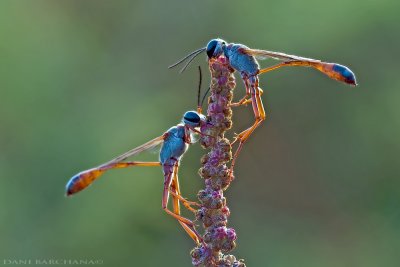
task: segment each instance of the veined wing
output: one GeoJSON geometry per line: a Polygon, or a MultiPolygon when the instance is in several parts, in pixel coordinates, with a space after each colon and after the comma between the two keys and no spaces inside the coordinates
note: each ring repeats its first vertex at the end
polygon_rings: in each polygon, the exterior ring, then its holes
{"type": "Polygon", "coordinates": [[[151,140],[142,145],[132,149],[107,162],[99,166],[99,168],[112,164],[114,164],[122,161],[128,158],[129,157],[136,155],[142,152],[153,148],[158,145],[159,145],[164,141],[165,137],[166,136],[162,135],[151,140]]]}
{"type": "Polygon", "coordinates": [[[243,48],[242,47],[241,52],[242,52],[249,55],[254,56],[260,59],[273,58],[278,60],[289,61],[299,61],[316,62],[320,62],[320,60],[319,60],[308,58],[292,55],[287,54],[279,52],[275,52],[271,51],[257,49],[243,48]]]}
{"type": "Polygon", "coordinates": [[[287,66],[296,66],[311,67],[323,73],[329,77],[335,80],[349,84],[353,86],[357,85],[356,78],[354,74],[348,67],[335,63],[322,62],[322,61],[314,59],[285,54],[284,53],[262,50],[254,49],[242,48],[241,52],[245,54],[257,57],[265,58],[269,57],[280,60],[285,61],[274,66],[260,70],[259,74],[267,72],[280,67],[287,66]]]}

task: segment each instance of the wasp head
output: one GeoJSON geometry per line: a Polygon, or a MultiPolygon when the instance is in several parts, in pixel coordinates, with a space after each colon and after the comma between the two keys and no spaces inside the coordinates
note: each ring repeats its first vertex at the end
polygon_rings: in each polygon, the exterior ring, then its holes
{"type": "Polygon", "coordinates": [[[209,59],[219,57],[224,51],[225,45],[226,47],[226,43],[224,40],[220,39],[213,39],[207,44],[206,51],[209,59]]]}
{"type": "Polygon", "coordinates": [[[200,127],[201,123],[204,122],[205,122],[206,118],[205,116],[195,111],[188,111],[184,114],[183,119],[183,123],[193,128],[200,127]]]}

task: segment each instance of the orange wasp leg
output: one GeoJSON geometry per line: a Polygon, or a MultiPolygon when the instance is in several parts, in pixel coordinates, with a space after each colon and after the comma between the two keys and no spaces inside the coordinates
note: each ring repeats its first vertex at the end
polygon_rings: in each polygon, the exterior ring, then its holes
{"type": "Polygon", "coordinates": [[[179,198],[172,195],[174,212],[170,211],[168,208],[169,193],[171,190],[175,194],[180,196],[179,185],[177,176],[178,166],[179,162],[176,162],[173,167],[173,171],[171,172],[165,177],[162,203],[162,207],[167,213],[173,217],[178,220],[178,221],[191,238],[198,244],[202,241],[201,237],[195,229],[194,227],[194,223],[188,219],[181,216],[180,213],[179,198]]]}
{"type": "MultiPolygon", "coordinates": [[[[173,200],[174,213],[180,215],[180,213],[179,200],[174,195],[175,194],[181,198],[182,198],[180,194],[179,183],[177,173],[177,166],[174,173],[174,176],[171,187],[171,194],[173,194],[173,200]]],[[[198,244],[199,244],[202,239],[198,233],[194,228],[195,227],[190,227],[187,225],[179,221],[179,222],[184,229],[191,238],[198,244]]]]}
{"type": "Polygon", "coordinates": [[[192,208],[192,206],[200,206],[200,204],[199,203],[190,201],[184,198],[178,193],[172,190],[174,183],[173,183],[170,190],[171,195],[180,201],[181,201],[184,206],[190,211],[194,213],[196,212],[196,209],[192,208]]]}
{"type": "MultiPolygon", "coordinates": [[[[185,207],[189,210],[193,212],[197,211],[190,206],[196,206],[200,206],[200,204],[199,203],[190,201],[181,196],[179,188],[179,184],[177,174],[177,170],[178,169],[174,170],[174,179],[170,189],[170,193],[182,202],[185,207]],[[171,190],[175,185],[176,190],[177,188],[176,192],[171,190]]],[[[159,166],[162,164],[159,162],[138,162],[134,161],[136,162],[124,162],[113,164],[112,168],[124,168],[132,166],[159,166]]],[[[111,168],[109,167],[106,169],[111,168]]]]}
{"type": "Polygon", "coordinates": [[[249,90],[248,86],[244,86],[246,87],[246,92],[245,96],[244,96],[237,102],[232,103],[228,106],[233,107],[235,107],[243,105],[246,105],[251,102],[251,101],[250,97],[248,100],[248,98],[251,94],[250,90],[249,90]]]}
{"type": "Polygon", "coordinates": [[[134,161],[130,162],[123,162],[115,163],[101,167],[100,170],[107,170],[117,168],[125,168],[135,166],[147,166],[145,167],[154,166],[159,166],[162,164],[159,162],[147,162],[134,161]]]}
{"type": "Polygon", "coordinates": [[[290,66],[296,66],[311,67],[323,73],[332,79],[347,83],[355,86],[356,85],[354,74],[346,67],[339,65],[335,63],[330,63],[318,61],[308,61],[294,60],[292,61],[288,61],[266,68],[259,70],[258,74],[265,73],[277,69],[281,67],[290,66]],[[345,69],[348,75],[352,75],[351,78],[342,74],[345,69]],[[338,67],[340,67],[338,72],[338,67]]]}
{"type": "Polygon", "coordinates": [[[230,174],[232,174],[238,156],[244,144],[249,137],[260,124],[265,120],[266,116],[265,112],[261,98],[261,89],[258,87],[259,81],[257,76],[252,76],[245,80],[246,89],[248,87],[251,93],[251,99],[254,113],[255,117],[255,121],[253,125],[236,136],[234,141],[231,143],[234,144],[237,140],[241,140],[240,141],[239,145],[233,157],[231,166],[230,170],[230,174]]]}
{"type": "MultiPolygon", "coordinates": [[[[240,100],[238,102],[232,103],[228,106],[232,107],[236,107],[249,104],[253,102],[252,101],[251,96],[250,98],[246,98],[252,94],[250,93],[246,93],[246,95],[240,100]]],[[[264,95],[263,94],[263,90],[260,88],[258,88],[260,93],[260,96],[264,95]]]]}
{"type": "Polygon", "coordinates": [[[290,66],[298,66],[311,67],[318,68],[317,65],[321,65],[316,62],[300,61],[286,61],[267,68],[261,69],[259,70],[258,74],[266,73],[267,72],[277,69],[281,67],[290,66]]]}

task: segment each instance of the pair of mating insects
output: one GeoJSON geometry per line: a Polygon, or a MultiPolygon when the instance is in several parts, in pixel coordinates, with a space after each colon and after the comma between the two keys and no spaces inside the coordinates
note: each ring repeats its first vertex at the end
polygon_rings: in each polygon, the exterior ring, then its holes
{"type": "MultiPolygon", "coordinates": [[[[177,174],[180,160],[190,144],[196,142],[192,134],[199,133],[199,127],[207,122],[205,116],[201,114],[201,105],[199,104],[198,110],[185,112],[181,123],[171,128],[162,135],[99,166],[79,173],[71,178],[66,186],[67,196],[72,195],[84,189],[107,170],[135,166],[162,166],[164,177],[164,185],[162,199],[162,208],[169,214],[178,220],[184,229],[196,243],[200,243],[202,239],[194,227],[194,223],[188,219],[180,216],[180,202],[191,211],[196,211],[191,207],[199,204],[187,200],[181,196],[177,174]],[[162,144],[158,162],[124,161],[128,158],[161,144],[162,144]],[[168,202],[170,193],[173,199],[173,211],[168,209],[168,202]]],[[[232,175],[235,163],[244,143],[258,126],[262,123],[266,116],[261,97],[263,91],[259,86],[259,80],[258,75],[286,66],[302,66],[314,68],[333,79],[355,86],[356,82],[355,76],[349,68],[335,63],[328,63],[313,59],[264,50],[251,49],[241,44],[227,43],[221,39],[213,39],[206,46],[191,53],[170,67],[174,67],[188,60],[180,72],[183,72],[196,57],[203,52],[206,52],[209,61],[224,56],[228,61],[230,67],[239,72],[246,88],[246,95],[239,101],[230,105],[237,106],[251,103],[254,111],[255,121],[253,125],[236,136],[232,144],[239,140],[238,147],[233,157],[230,169],[232,175]],[[272,58],[283,62],[261,70],[256,58],[261,59],[272,58]]]]}

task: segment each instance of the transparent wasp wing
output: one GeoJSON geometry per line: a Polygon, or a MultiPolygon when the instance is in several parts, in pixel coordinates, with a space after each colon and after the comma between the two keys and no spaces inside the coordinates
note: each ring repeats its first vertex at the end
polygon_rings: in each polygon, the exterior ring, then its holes
{"type": "Polygon", "coordinates": [[[118,163],[128,158],[138,154],[147,150],[151,150],[155,148],[157,146],[164,142],[165,136],[163,135],[149,141],[142,145],[132,149],[126,152],[107,162],[99,166],[99,168],[102,167],[112,164],[118,163]]]}
{"type": "Polygon", "coordinates": [[[259,59],[264,59],[271,58],[279,60],[288,61],[296,61],[317,62],[322,62],[319,60],[308,58],[292,55],[287,54],[279,52],[275,52],[271,51],[257,49],[243,48],[241,50],[242,53],[253,56],[259,59]]]}
{"type": "Polygon", "coordinates": [[[319,60],[281,53],[263,50],[254,49],[242,48],[241,52],[245,54],[253,56],[261,59],[270,58],[285,61],[281,63],[271,67],[265,69],[261,69],[259,73],[264,73],[277,68],[284,66],[296,66],[311,67],[323,73],[332,79],[354,86],[357,85],[356,78],[354,74],[348,67],[335,63],[323,62],[319,60]]]}

